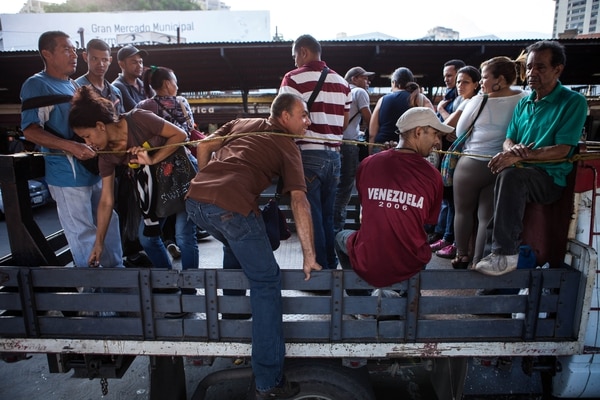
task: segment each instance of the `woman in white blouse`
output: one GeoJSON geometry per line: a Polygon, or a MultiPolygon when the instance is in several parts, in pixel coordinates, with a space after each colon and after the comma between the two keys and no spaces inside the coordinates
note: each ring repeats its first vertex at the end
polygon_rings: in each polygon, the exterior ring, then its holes
{"type": "MultiPolygon", "coordinates": [[[[483,256],[486,239],[486,228],[493,215],[493,195],[496,176],[487,167],[490,158],[477,156],[492,156],[501,151],[506,135],[506,130],[518,101],[527,95],[524,91],[511,87],[516,83],[518,70],[522,78],[520,64],[507,57],[500,56],[489,59],[481,64],[481,91],[489,97],[476,121],[471,134],[465,143],[463,152],[467,155],[459,158],[453,177],[455,212],[455,237],[457,252],[452,264],[453,268],[462,269],[467,268],[471,263],[476,264],[483,256]],[[476,223],[477,227],[474,245],[470,253],[471,238],[476,223]]],[[[457,135],[466,132],[475,118],[482,103],[483,95],[477,95],[458,109],[462,111],[456,127],[457,135]]]]}

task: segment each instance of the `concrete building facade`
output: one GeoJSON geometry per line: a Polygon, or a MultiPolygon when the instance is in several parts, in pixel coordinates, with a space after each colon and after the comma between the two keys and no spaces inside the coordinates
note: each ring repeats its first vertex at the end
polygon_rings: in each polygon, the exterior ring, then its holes
{"type": "Polygon", "coordinates": [[[565,35],[571,36],[595,34],[600,34],[600,26],[598,16],[600,5],[600,0],[555,0],[555,12],[552,37],[562,37],[565,35]]]}

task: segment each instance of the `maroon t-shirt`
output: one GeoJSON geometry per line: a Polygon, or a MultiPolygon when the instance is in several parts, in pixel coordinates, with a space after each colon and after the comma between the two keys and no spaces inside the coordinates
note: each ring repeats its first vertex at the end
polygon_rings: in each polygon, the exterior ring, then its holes
{"type": "Polygon", "coordinates": [[[378,287],[387,286],[407,279],[421,270],[430,260],[432,254],[423,225],[437,223],[442,201],[443,185],[439,171],[420,155],[400,152],[392,149],[378,153],[363,160],[359,166],[356,177],[356,185],[362,209],[361,229],[349,237],[347,248],[352,266],[359,276],[372,285],[378,287]]]}

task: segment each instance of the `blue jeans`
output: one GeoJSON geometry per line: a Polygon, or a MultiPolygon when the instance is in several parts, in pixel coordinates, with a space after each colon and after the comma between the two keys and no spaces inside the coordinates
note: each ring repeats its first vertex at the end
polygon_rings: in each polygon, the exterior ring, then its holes
{"type": "Polygon", "coordinates": [[[187,198],[186,207],[188,214],[192,221],[225,245],[239,262],[250,283],[250,296],[252,312],[252,366],[257,389],[261,391],[269,390],[278,385],[283,377],[283,367],[285,355],[285,344],[283,334],[281,287],[281,273],[269,242],[262,217],[252,212],[247,216],[226,210],[212,204],[203,203],[187,198]]]}
{"type": "MultiPolygon", "coordinates": [[[[447,242],[454,243],[454,219],[455,215],[454,202],[451,194],[449,198],[443,197],[442,203],[437,225],[436,225],[435,229],[435,233],[442,235],[443,240],[447,242]]],[[[450,188],[445,188],[446,191],[450,188]]]]}
{"type": "MultiPolygon", "coordinates": [[[[181,264],[183,270],[190,269],[197,269],[199,266],[199,256],[198,245],[196,241],[196,227],[193,221],[189,220],[187,212],[183,211],[176,214],[175,229],[175,241],[181,251],[181,264]]],[[[146,253],[150,259],[154,267],[159,268],[172,268],[172,263],[161,236],[146,236],[143,234],[144,224],[142,220],[139,230],[139,240],[146,253]]],[[[162,217],[159,221],[161,229],[167,219],[162,217]]]]}
{"type": "MultiPolygon", "coordinates": [[[[88,260],[96,238],[96,221],[97,209],[101,193],[101,180],[93,186],[63,187],[49,185],[49,190],[56,203],[59,220],[63,229],[76,267],[88,267],[88,260]]],[[[100,265],[104,267],[123,267],[122,248],[118,217],[113,209],[105,240],[104,249],[100,258],[100,265]]]]}
{"type": "Polygon", "coordinates": [[[337,269],[337,260],[334,248],[335,237],[333,224],[334,216],[334,207],[340,172],[340,156],[337,151],[325,150],[301,150],[305,178],[307,186],[307,197],[311,207],[311,214],[313,223],[316,260],[324,269],[337,269]]]}
{"type": "Polygon", "coordinates": [[[359,149],[358,145],[350,144],[341,144],[341,157],[340,180],[337,189],[334,207],[334,232],[336,233],[344,229],[346,218],[346,208],[350,200],[355,181],[356,171],[359,164],[359,149]]]}
{"type": "MultiPolygon", "coordinates": [[[[232,249],[225,244],[223,247],[223,269],[230,269],[241,270],[242,268],[241,263],[239,262],[232,249]]],[[[223,292],[224,295],[234,295],[243,296],[246,294],[246,290],[224,289],[223,292]]]]}

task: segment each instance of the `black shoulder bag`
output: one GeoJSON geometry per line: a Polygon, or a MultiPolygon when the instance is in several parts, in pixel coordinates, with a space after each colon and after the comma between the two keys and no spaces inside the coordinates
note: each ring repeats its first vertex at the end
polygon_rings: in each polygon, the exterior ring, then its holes
{"type": "Polygon", "coordinates": [[[280,247],[280,240],[287,240],[291,235],[286,219],[283,213],[280,209],[278,205],[283,185],[283,181],[280,176],[277,186],[275,195],[268,202],[261,211],[262,216],[265,226],[267,235],[271,244],[272,249],[275,250],[280,247]]]}
{"type": "Polygon", "coordinates": [[[307,102],[307,108],[310,113],[310,111],[313,103],[321,89],[328,73],[329,72],[329,68],[327,66],[322,69],[321,75],[308,101],[307,102]]]}
{"type": "MultiPolygon", "coordinates": [[[[164,218],[185,211],[185,196],[189,188],[191,181],[196,176],[196,170],[190,159],[184,146],[179,144],[176,150],[163,160],[146,168],[132,168],[132,173],[135,180],[139,193],[138,201],[144,215],[155,216],[159,218],[164,218]]],[[[142,145],[146,141],[133,130],[133,136],[138,145],[142,145]]],[[[135,124],[131,120],[131,116],[129,112],[126,116],[129,126],[135,124]]]]}

